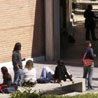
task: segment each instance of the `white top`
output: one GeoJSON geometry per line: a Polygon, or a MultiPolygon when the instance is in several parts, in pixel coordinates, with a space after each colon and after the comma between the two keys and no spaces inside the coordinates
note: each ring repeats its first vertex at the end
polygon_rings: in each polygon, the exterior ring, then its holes
{"type": "Polygon", "coordinates": [[[35,82],[36,80],[36,70],[37,69],[33,68],[30,70],[29,70],[26,68],[25,67],[23,71],[24,75],[24,81],[28,82],[26,81],[35,82]]]}

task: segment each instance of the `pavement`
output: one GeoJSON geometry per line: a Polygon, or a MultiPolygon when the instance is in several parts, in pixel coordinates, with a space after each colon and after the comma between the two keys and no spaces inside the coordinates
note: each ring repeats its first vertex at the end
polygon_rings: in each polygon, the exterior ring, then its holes
{"type": "MultiPolygon", "coordinates": [[[[83,92],[73,92],[65,94],[63,92],[63,95],[67,95],[72,96],[79,94],[92,93],[97,93],[98,91],[98,78],[97,71],[98,73],[98,68],[94,68],[93,79],[92,86],[93,84],[94,90],[87,90],[83,92]]],[[[83,66],[79,66],[77,67],[78,66],[66,65],[68,72],[73,75],[73,79],[76,78],[82,78],[83,74],[83,66]]],[[[34,63],[34,65],[37,71],[37,78],[39,78],[43,67],[46,66],[50,67],[54,72],[56,66],[56,62],[50,62],[52,63],[47,62],[43,62],[41,63],[34,63]]],[[[13,78],[13,70],[11,65],[8,65],[6,64],[8,63],[4,63],[7,68],[8,68],[9,72],[12,76],[13,78]]],[[[9,98],[10,94],[0,94],[0,98],[9,98]]],[[[2,76],[0,72],[0,79],[1,81],[0,82],[2,82],[2,76]]],[[[55,92],[58,94],[59,94],[59,92],[55,92]]],[[[44,88],[43,84],[42,85],[44,88]]],[[[11,62],[9,63],[11,64],[11,62]]],[[[49,83],[48,85],[50,85],[49,83]]],[[[77,63],[77,60],[76,61],[77,63]]]]}

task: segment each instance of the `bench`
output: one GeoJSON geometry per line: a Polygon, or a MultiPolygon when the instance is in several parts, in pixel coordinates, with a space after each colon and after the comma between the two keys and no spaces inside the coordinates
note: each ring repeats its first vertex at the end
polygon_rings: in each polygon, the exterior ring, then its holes
{"type": "MultiPolygon", "coordinates": [[[[59,83],[49,83],[37,84],[33,87],[32,88],[31,87],[32,91],[40,92],[44,92],[50,94],[60,94],[58,95],[65,94],[71,92],[84,92],[85,90],[85,79],[81,78],[74,78],[73,81],[74,79],[74,84],[72,84],[72,82],[68,80],[68,81],[62,83],[62,85],[61,87],[59,83]]],[[[21,87],[19,87],[20,92],[21,91],[23,91],[27,88],[21,87]]]]}

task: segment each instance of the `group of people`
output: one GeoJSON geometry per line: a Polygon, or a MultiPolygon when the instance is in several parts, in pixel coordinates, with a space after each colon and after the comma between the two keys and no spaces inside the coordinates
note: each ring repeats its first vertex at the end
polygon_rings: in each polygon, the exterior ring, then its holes
{"type": "MultiPolygon", "coordinates": [[[[21,54],[21,43],[19,43],[19,42],[15,44],[13,51],[12,57],[12,61],[14,73],[14,80],[12,83],[12,78],[6,67],[2,67],[1,70],[3,77],[3,82],[0,86],[0,91],[4,88],[10,87],[13,84],[17,86],[17,87],[20,86],[33,86],[37,83],[47,83],[51,82],[56,83],[60,83],[61,86],[63,84],[61,83],[67,80],[65,79],[69,79],[73,84],[74,82],[72,78],[72,74],[69,74],[63,61],[62,60],[58,60],[57,63],[57,67],[56,65],[55,71],[52,71],[49,67],[45,67],[43,68],[41,73],[40,78],[36,78],[36,68],[35,68],[32,60],[28,60],[26,63],[24,68],[23,69],[22,61],[26,58],[22,59],[21,54]]],[[[88,66],[84,66],[83,68],[84,70],[83,74],[83,78],[87,79],[88,81],[88,89],[93,89],[92,84],[92,78],[94,63],[93,61],[92,65],[88,66]]],[[[85,58],[86,59],[90,59],[94,60],[94,59],[96,56],[93,51],[92,44],[91,42],[87,42],[87,44],[85,48],[84,49],[83,54],[84,56],[85,52],[87,52],[85,58]]]]}
{"type": "Polygon", "coordinates": [[[8,71],[9,70],[5,67],[2,67],[1,70],[3,77],[3,82],[0,86],[1,87],[0,92],[3,88],[7,88],[10,87],[13,83],[15,87],[16,84],[17,88],[19,86],[34,86],[37,82],[40,83],[46,83],[51,82],[56,83],[60,83],[61,86],[62,84],[62,82],[67,80],[65,79],[69,79],[73,84],[74,82],[72,78],[72,75],[68,75],[70,74],[68,73],[65,65],[63,61],[59,60],[57,61],[57,65],[54,72],[48,67],[44,67],[42,70],[40,78],[37,79],[36,76],[36,68],[35,68],[32,60],[28,60],[26,63],[24,68],[23,69],[22,61],[26,60],[24,59],[26,58],[22,59],[21,54],[21,43],[19,42],[17,42],[14,47],[12,55],[12,60],[14,75],[14,80],[12,83],[12,77],[8,71]]]}

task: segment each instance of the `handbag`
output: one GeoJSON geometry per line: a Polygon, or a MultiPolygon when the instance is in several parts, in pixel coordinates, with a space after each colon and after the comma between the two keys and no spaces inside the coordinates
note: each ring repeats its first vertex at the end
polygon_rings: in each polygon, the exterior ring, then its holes
{"type": "Polygon", "coordinates": [[[84,55],[82,60],[83,64],[85,67],[90,66],[92,65],[93,61],[92,59],[85,59],[85,58],[87,54],[88,48],[87,49],[84,55]]]}

